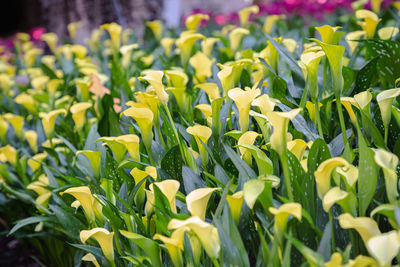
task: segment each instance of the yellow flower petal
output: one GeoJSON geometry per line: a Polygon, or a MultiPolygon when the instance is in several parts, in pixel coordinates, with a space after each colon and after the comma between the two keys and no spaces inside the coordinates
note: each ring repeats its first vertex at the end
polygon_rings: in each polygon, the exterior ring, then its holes
{"type": "Polygon", "coordinates": [[[92,237],[92,238],[97,239],[96,240],[100,246],[105,256],[110,262],[114,262],[114,254],[113,243],[114,233],[109,231],[104,228],[94,228],[90,230],[84,230],[80,232],[80,238],[82,243],[85,244],[88,239],[92,237]]]}
{"type": "Polygon", "coordinates": [[[205,220],[206,210],[209,199],[214,191],[219,190],[221,189],[219,188],[202,188],[194,190],[187,195],[186,198],[187,207],[190,212],[192,216],[198,216],[200,219],[205,220]]]}
{"type": "Polygon", "coordinates": [[[348,213],[343,213],[345,214],[342,214],[338,217],[340,226],[345,229],[354,229],[359,233],[365,244],[367,244],[368,240],[372,237],[378,235],[382,234],[381,233],[376,222],[370,218],[366,217],[357,217],[355,218],[348,213]]]}
{"type": "Polygon", "coordinates": [[[399,161],[398,157],[394,154],[385,150],[381,149],[376,149],[374,157],[375,161],[382,169],[384,174],[386,190],[387,196],[390,203],[395,203],[399,194],[397,189],[398,177],[396,172],[398,163],[399,161]]]}
{"type": "Polygon", "coordinates": [[[244,196],[243,191],[239,191],[231,195],[227,195],[226,199],[229,205],[232,215],[233,219],[238,226],[239,222],[241,213],[242,206],[244,201],[244,196]]]}

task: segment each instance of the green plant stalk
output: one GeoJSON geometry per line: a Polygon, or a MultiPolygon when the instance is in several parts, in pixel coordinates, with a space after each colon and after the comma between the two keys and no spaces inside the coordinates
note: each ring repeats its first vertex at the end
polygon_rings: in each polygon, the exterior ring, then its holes
{"type": "Polygon", "coordinates": [[[384,130],[384,141],[387,146],[388,137],[388,133],[389,131],[388,126],[385,125],[384,130]]]}
{"type": "MultiPolygon", "coordinates": [[[[340,98],[340,94],[338,93],[336,93],[336,101],[337,109],[339,117],[340,125],[343,137],[344,143],[345,148],[349,148],[349,145],[347,137],[345,125],[343,113],[342,106],[340,98]]],[[[349,159],[345,157],[346,161],[347,160],[349,159]]],[[[346,152],[346,149],[345,150],[346,152]]]]}
{"type": "Polygon", "coordinates": [[[167,149],[165,142],[162,135],[161,131],[160,127],[161,128],[159,123],[155,126],[156,130],[156,131],[158,135],[163,147],[165,148],[163,149],[167,149]]]}
{"type": "Polygon", "coordinates": [[[308,90],[308,86],[309,88],[308,83],[304,88],[302,96],[300,102],[299,106],[302,110],[303,113],[304,111],[304,110],[307,98],[308,90]]]}
{"type": "Polygon", "coordinates": [[[152,166],[155,166],[151,151],[151,147],[145,146],[146,147],[146,151],[147,151],[150,163],[152,166]]]}
{"type": "Polygon", "coordinates": [[[185,162],[187,162],[187,161],[185,157],[184,151],[182,147],[181,142],[180,143],[178,132],[176,128],[172,117],[168,107],[166,104],[163,104],[164,107],[166,111],[168,119],[169,119],[171,127],[172,127],[174,134],[176,137],[178,143],[179,149],[180,147],[180,152],[185,162]]]}
{"type": "Polygon", "coordinates": [[[313,99],[313,101],[312,101],[315,107],[316,117],[317,122],[317,126],[319,134],[322,138],[322,139],[324,138],[323,135],[322,122],[321,124],[320,112],[318,103],[317,99],[313,99]]]}
{"type": "MultiPolygon", "coordinates": [[[[280,155],[280,159],[281,161],[282,167],[284,174],[284,180],[287,191],[287,194],[290,201],[293,202],[294,200],[294,198],[290,180],[290,173],[289,169],[287,153],[287,149],[285,148],[285,152],[280,155]]],[[[286,147],[286,142],[284,142],[285,144],[284,143],[285,147],[286,147]]]]}
{"type": "Polygon", "coordinates": [[[336,247],[335,242],[335,238],[333,222],[332,213],[332,207],[329,211],[329,220],[331,228],[331,252],[334,252],[336,247]]]}

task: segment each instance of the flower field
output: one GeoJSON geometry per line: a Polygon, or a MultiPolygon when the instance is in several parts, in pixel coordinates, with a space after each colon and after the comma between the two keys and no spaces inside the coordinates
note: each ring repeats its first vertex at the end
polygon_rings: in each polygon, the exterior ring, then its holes
{"type": "Polygon", "coordinates": [[[87,264],[97,266],[395,266],[400,260],[399,158],[400,154],[400,83],[399,2],[381,11],[379,1],[373,1],[371,11],[353,4],[354,12],[327,19],[330,25],[277,15],[255,16],[260,10],[254,5],[238,12],[238,24],[218,25],[211,23],[209,15],[195,14],[187,17],[182,31],[165,30],[160,20],[147,22],[145,39],[137,39],[134,32],[115,23],[105,24],[93,31],[84,44],[79,44],[75,37],[81,23],[73,23],[68,26],[69,38],[63,39],[52,33],[43,33],[40,42],[32,42],[26,33],[17,34],[13,48],[1,53],[0,68],[0,222],[7,230],[3,232],[38,250],[42,262],[56,266],[78,266],[87,264]]]}

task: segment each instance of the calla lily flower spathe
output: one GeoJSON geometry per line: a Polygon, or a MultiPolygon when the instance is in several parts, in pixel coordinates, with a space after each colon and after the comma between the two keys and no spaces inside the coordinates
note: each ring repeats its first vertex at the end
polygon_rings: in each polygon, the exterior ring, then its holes
{"type": "Polygon", "coordinates": [[[132,159],[136,161],[140,161],[140,151],[139,153],[140,140],[138,136],[134,134],[128,134],[126,135],[118,136],[115,140],[120,143],[124,145],[129,154],[132,159]]]}
{"type": "Polygon", "coordinates": [[[101,29],[105,30],[109,33],[113,47],[116,51],[118,50],[120,45],[120,41],[122,29],[122,27],[116,23],[112,22],[114,23],[104,24],[101,27],[101,29]]]}
{"type": "Polygon", "coordinates": [[[374,158],[376,163],[382,168],[384,174],[386,190],[387,196],[390,203],[395,203],[399,194],[397,188],[398,181],[398,177],[396,172],[399,161],[398,157],[394,154],[385,150],[381,149],[376,149],[374,158]]]}
{"type": "Polygon", "coordinates": [[[205,20],[207,21],[209,20],[209,16],[206,14],[195,14],[188,16],[185,21],[185,24],[188,30],[196,31],[201,21],[205,20]]]}
{"type": "Polygon", "coordinates": [[[87,109],[88,109],[93,106],[92,105],[92,104],[88,102],[80,102],[82,103],[77,103],[71,106],[70,110],[72,114],[72,117],[75,123],[75,131],[79,132],[83,127],[85,122],[85,117],[87,109]]]}
{"type": "Polygon", "coordinates": [[[366,244],[366,246],[369,252],[378,262],[382,266],[391,266],[393,258],[395,258],[399,251],[400,247],[399,234],[395,231],[390,231],[390,232],[374,236],[370,238],[366,244]]]}
{"type": "Polygon", "coordinates": [[[202,51],[207,57],[211,57],[212,53],[213,46],[220,40],[217,38],[210,37],[205,39],[201,42],[202,51]]]}
{"type": "Polygon", "coordinates": [[[391,118],[391,109],[393,102],[393,101],[396,97],[400,95],[400,88],[395,88],[393,89],[385,90],[377,95],[376,99],[378,103],[381,113],[382,121],[385,128],[385,141],[387,141],[388,135],[388,129],[391,118]]]}
{"type": "Polygon", "coordinates": [[[355,218],[348,213],[343,213],[345,214],[342,214],[338,217],[340,226],[345,229],[355,229],[360,235],[364,242],[364,244],[367,244],[368,240],[372,237],[378,235],[382,234],[381,233],[376,222],[372,219],[367,217],[357,217],[355,218]]]}
{"type": "Polygon", "coordinates": [[[80,150],[76,152],[76,156],[77,156],[81,154],[85,155],[89,161],[91,165],[93,173],[96,178],[100,178],[101,158],[101,152],[99,151],[81,150],[80,150]]]}
{"type": "Polygon", "coordinates": [[[7,113],[3,115],[3,118],[9,122],[13,127],[16,135],[21,139],[23,139],[24,134],[23,130],[24,122],[24,118],[21,116],[10,113],[7,113]]]}
{"type": "Polygon", "coordinates": [[[246,148],[245,147],[241,147],[241,145],[253,145],[257,137],[261,135],[256,132],[252,131],[248,131],[243,134],[242,134],[238,140],[238,143],[239,151],[243,159],[247,164],[251,166],[252,160],[251,156],[251,152],[246,148]]]}
{"type": "Polygon", "coordinates": [[[54,132],[55,124],[56,119],[58,115],[62,114],[65,116],[67,113],[68,112],[64,109],[57,109],[59,110],[54,110],[48,113],[43,113],[39,114],[42,118],[42,124],[47,138],[51,138],[54,132]]]}
{"type": "Polygon", "coordinates": [[[170,57],[171,49],[174,44],[175,44],[176,40],[174,38],[166,37],[161,39],[161,45],[163,46],[165,54],[168,57],[170,57]]]}
{"type": "Polygon", "coordinates": [[[188,133],[195,137],[196,142],[199,149],[200,155],[203,165],[204,166],[206,166],[208,161],[208,153],[205,147],[203,146],[207,144],[208,140],[211,136],[212,135],[212,131],[210,127],[199,125],[194,125],[196,126],[188,127],[186,130],[188,133]]]}
{"type": "Polygon", "coordinates": [[[95,141],[100,141],[104,142],[103,145],[107,145],[111,150],[113,153],[115,157],[117,162],[121,162],[125,157],[126,152],[127,150],[125,145],[119,140],[116,140],[120,137],[102,137],[95,141]]]}
{"type": "Polygon", "coordinates": [[[242,28],[236,28],[229,34],[230,46],[230,47],[233,53],[235,53],[239,48],[241,41],[246,34],[247,36],[250,32],[246,29],[242,28]]]}
{"type": "Polygon", "coordinates": [[[41,164],[42,161],[47,157],[47,153],[37,153],[39,154],[35,154],[31,159],[28,159],[28,164],[32,170],[32,172],[34,172],[40,168],[41,164]]]}
{"type": "Polygon", "coordinates": [[[175,198],[180,186],[180,183],[175,180],[169,179],[163,181],[150,184],[149,189],[151,190],[146,190],[146,194],[148,203],[149,205],[154,206],[155,202],[155,198],[153,189],[153,185],[156,185],[164,195],[166,197],[170,204],[171,211],[175,213],[177,212],[175,201],[175,198]]]}
{"type": "Polygon", "coordinates": [[[377,15],[373,12],[368,10],[363,9],[361,10],[357,10],[355,14],[357,18],[358,19],[363,21],[356,22],[361,26],[361,27],[365,33],[366,37],[366,38],[370,39],[374,37],[376,28],[378,23],[380,22],[380,20],[377,15]]]}
{"type": "Polygon", "coordinates": [[[248,24],[249,18],[251,14],[257,14],[259,11],[259,7],[256,5],[254,5],[243,9],[238,12],[239,17],[241,26],[244,27],[246,27],[248,24]]]}
{"type": "Polygon", "coordinates": [[[349,164],[346,160],[340,157],[334,157],[336,158],[331,158],[326,160],[319,165],[318,168],[314,173],[316,180],[318,192],[318,196],[322,199],[324,198],[325,194],[329,191],[330,187],[331,178],[331,174],[336,167],[344,166],[348,166],[349,164]]]}
{"type": "MultiPolygon", "coordinates": [[[[154,179],[158,178],[157,177],[157,172],[155,167],[151,166],[147,166],[144,171],[141,170],[135,167],[130,173],[132,177],[133,177],[135,181],[135,185],[137,185],[144,179],[148,176],[150,176],[154,179]]],[[[145,197],[145,191],[144,191],[146,183],[144,182],[143,182],[137,192],[135,196],[135,201],[137,205],[137,206],[141,206],[144,201],[145,197]]]]}
{"type": "Polygon", "coordinates": [[[7,146],[0,147],[0,154],[4,155],[6,160],[13,166],[16,167],[17,163],[17,157],[18,153],[16,149],[10,145],[5,145],[7,146]]]}
{"type": "Polygon", "coordinates": [[[203,83],[201,84],[197,84],[196,87],[201,89],[206,92],[210,101],[210,103],[214,100],[220,98],[220,94],[219,89],[217,84],[213,83],[203,83]]]}
{"type": "Polygon", "coordinates": [[[344,33],[345,32],[339,32],[338,30],[342,28],[338,26],[337,27],[333,27],[328,25],[325,25],[320,27],[315,27],[316,30],[320,33],[322,42],[328,44],[337,45],[339,42],[344,33]]]}
{"type": "Polygon", "coordinates": [[[186,198],[187,207],[190,212],[192,216],[198,216],[200,219],[205,220],[206,210],[208,202],[213,192],[217,190],[220,190],[220,188],[201,188],[194,190],[187,195],[186,198]]]}
{"type": "Polygon", "coordinates": [[[266,19],[263,26],[263,31],[268,34],[270,34],[271,33],[273,28],[276,23],[277,22],[282,19],[284,19],[287,17],[284,15],[268,15],[266,18],[266,19]]]}
{"type": "Polygon", "coordinates": [[[157,40],[160,40],[162,36],[163,29],[163,25],[161,21],[159,20],[153,20],[155,21],[150,21],[146,22],[146,26],[152,30],[154,37],[156,37],[157,40]]]}
{"type": "Polygon", "coordinates": [[[210,60],[207,55],[202,52],[198,51],[195,55],[191,57],[189,61],[195,70],[196,75],[195,78],[198,84],[199,83],[203,83],[205,82],[207,78],[212,76],[212,65],[214,61],[215,60],[210,60]]]}
{"type": "Polygon", "coordinates": [[[149,70],[142,73],[146,76],[140,77],[139,76],[139,80],[149,82],[155,91],[157,96],[161,102],[162,104],[167,105],[169,97],[165,90],[162,80],[164,73],[161,71],[149,70]]]}
{"type": "Polygon", "coordinates": [[[300,204],[298,203],[286,203],[281,205],[278,209],[271,207],[269,209],[270,212],[275,215],[274,230],[277,235],[281,238],[286,228],[287,223],[288,219],[291,215],[298,220],[301,221],[302,215],[302,208],[300,204]]]}
{"type": "Polygon", "coordinates": [[[242,206],[244,201],[244,198],[243,191],[239,191],[231,195],[227,195],[226,199],[229,205],[232,215],[233,218],[237,226],[239,224],[242,206]]]}
{"type": "Polygon", "coordinates": [[[97,241],[101,248],[105,257],[111,262],[114,262],[114,250],[113,246],[114,232],[110,232],[104,228],[94,228],[90,230],[84,230],[80,232],[80,238],[82,243],[85,244],[89,238],[93,238],[97,241]]]}
{"type": "Polygon", "coordinates": [[[185,32],[182,32],[180,36],[176,41],[176,46],[180,49],[181,61],[183,67],[186,67],[195,42],[200,39],[205,39],[205,37],[201,34],[189,31],[185,32]]]}

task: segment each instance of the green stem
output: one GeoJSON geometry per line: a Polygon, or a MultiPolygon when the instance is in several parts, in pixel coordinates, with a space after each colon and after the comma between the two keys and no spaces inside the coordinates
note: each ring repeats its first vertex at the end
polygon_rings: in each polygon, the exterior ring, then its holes
{"type": "Polygon", "coordinates": [[[155,166],[151,151],[151,147],[146,146],[146,151],[147,151],[150,163],[152,166],[155,166]]]}
{"type": "Polygon", "coordinates": [[[324,136],[323,138],[323,132],[321,120],[320,115],[319,107],[317,99],[313,99],[313,101],[315,108],[317,124],[317,126],[319,134],[322,138],[323,140],[324,136]]]}
{"type": "Polygon", "coordinates": [[[299,105],[302,110],[303,113],[305,106],[307,97],[308,89],[308,85],[306,85],[303,91],[302,97],[301,98],[300,103],[299,105]]]}
{"type": "MultiPolygon", "coordinates": [[[[294,198],[290,180],[290,174],[288,162],[287,152],[285,149],[285,152],[281,155],[280,156],[282,167],[283,168],[285,185],[287,190],[287,194],[290,201],[293,202],[294,200],[294,198]]],[[[286,146],[286,141],[284,145],[286,146]]]]}
{"type": "Polygon", "coordinates": [[[185,159],[185,155],[182,147],[181,144],[179,137],[178,132],[176,128],[170,112],[168,106],[164,104],[164,107],[166,111],[168,119],[169,119],[171,127],[172,127],[174,134],[178,143],[179,149],[180,147],[180,152],[184,160],[186,161],[185,159]]]}
{"type": "Polygon", "coordinates": [[[335,251],[336,246],[335,243],[335,239],[334,228],[332,214],[332,209],[330,209],[329,212],[329,220],[331,227],[331,236],[332,234],[331,241],[331,252],[335,251]]]}
{"type": "Polygon", "coordinates": [[[388,137],[388,127],[386,126],[383,128],[385,129],[384,132],[384,140],[386,145],[387,145],[388,137]]]}
{"type": "Polygon", "coordinates": [[[155,127],[160,140],[161,140],[162,146],[165,148],[163,149],[167,149],[166,145],[161,132],[161,128],[159,124],[155,127]]]}
{"type": "Polygon", "coordinates": [[[336,101],[337,109],[339,117],[340,125],[343,137],[344,143],[345,148],[349,146],[349,145],[346,132],[345,124],[342,107],[340,97],[340,95],[336,94],[336,101]]]}

